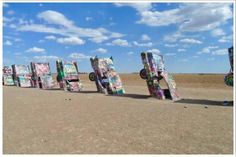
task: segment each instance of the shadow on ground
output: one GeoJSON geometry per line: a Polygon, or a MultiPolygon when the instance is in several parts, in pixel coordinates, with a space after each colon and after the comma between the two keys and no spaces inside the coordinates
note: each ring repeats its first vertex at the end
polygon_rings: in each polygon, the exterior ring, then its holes
{"type": "Polygon", "coordinates": [[[206,100],[202,99],[182,99],[174,102],[178,103],[193,104],[205,105],[209,105],[222,106],[233,106],[233,101],[225,101],[227,102],[221,101],[206,100]]]}
{"type": "Polygon", "coordinates": [[[65,91],[63,89],[59,88],[53,88],[51,89],[41,89],[39,90],[44,90],[53,91],[58,90],[65,91]]]}
{"type": "Polygon", "coordinates": [[[100,93],[96,91],[79,91],[78,93],[91,94],[96,93],[100,93]]]}
{"type": "Polygon", "coordinates": [[[121,97],[125,97],[137,99],[147,99],[151,97],[150,95],[146,95],[136,94],[125,94],[121,95],[107,95],[110,96],[114,96],[121,97]]]}

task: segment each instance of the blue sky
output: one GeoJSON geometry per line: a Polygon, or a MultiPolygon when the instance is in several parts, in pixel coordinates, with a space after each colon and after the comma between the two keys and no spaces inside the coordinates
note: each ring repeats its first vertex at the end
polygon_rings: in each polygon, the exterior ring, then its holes
{"type": "Polygon", "coordinates": [[[166,68],[169,72],[180,73],[227,73],[230,69],[227,49],[233,45],[233,4],[229,3],[155,3],[4,3],[3,8],[3,65],[20,64],[28,64],[32,61],[45,62],[50,62],[52,71],[55,72],[55,63],[56,59],[60,58],[64,60],[78,60],[79,70],[88,72],[92,71],[89,59],[92,56],[106,57],[113,56],[116,69],[120,72],[138,72],[143,66],[140,57],[140,52],[145,51],[149,51],[162,54],[164,57],[166,68]]]}

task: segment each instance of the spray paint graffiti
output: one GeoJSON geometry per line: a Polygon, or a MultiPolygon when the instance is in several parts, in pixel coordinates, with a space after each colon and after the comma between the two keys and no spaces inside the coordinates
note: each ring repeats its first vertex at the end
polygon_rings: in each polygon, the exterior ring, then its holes
{"type": "Polygon", "coordinates": [[[145,68],[140,71],[140,77],[144,79],[146,79],[146,81],[150,95],[159,99],[163,99],[170,98],[173,100],[179,100],[179,96],[177,92],[176,85],[176,84],[173,78],[166,70],[164,64],[164,60],[162,55],[160,55],[152,53],[146,52],[148,53],[142,52],[141,55],[142,62],[145,68]],[[160,85],[160,80],[164,79],[162,80],[164,80],[168,88],[169,89],[162,89],[160,85]]]}
{"type": "Polygon", "coordinates": [[[82,90],[83,88],[83,86],[81,82],[80,81],[79,76],[78,67],[76,62],[64,62],[64,64],[61,60],[57,60],[56,62],[57,68],[57,81],[59,82],[60,86],[60,88],[65,90],[66,91],[73,91],[77,92],[82,90]]]}
{"type": "Polygon", "coordinates": [[[32,76],[34,84],[35,87],[43,89],[50,89],[54,88],[55,84],[55,82],[52,77],[50,70],[50,68],[49,63],[35,63],[31,62],[32,76]]]}
{"type": "Polygon", "coordinates": [[[233,78],[234,80],[233,75],[233,68],[234,70],[233,64],[233,60],[234,56],[233,47],[232,47],[228,49],[229,59],[230,65],[231,67],[229,73],[225,75],[227,76],[224,77],[224,80],[225,84],[232,87],[233,85],[233,78]]]}
{"type": "Polygon", "coordinates": [[[89,78],[91,81],[95,81],[96,86],[98,91],[107,94],[124,94],[125,92],[124,88],[123,87],[122,82],[120,77],[116,71],[114,66],[112,57],[110,58],[101,58],[93,57],[95,58],[90,58],[91,64],[94,71],[94,72],[89,74],[89,78]]]}
{"type": "Polygon", "coordinates": [[[2,76],[3,81],[3,85],[9,86],[13,86],[14,84],[13,75],[12,68],[9,66],[4,66],[2,70],[3,74],[3,78],[2,76]]]}
{"type": "Polygon", "coordinates": [[[16,64],[12,65],[13,72],[13,76],[15,84],[19,87],[32,87],[32,76],[29,66],[25,65],[14,65],[16,64]]]}

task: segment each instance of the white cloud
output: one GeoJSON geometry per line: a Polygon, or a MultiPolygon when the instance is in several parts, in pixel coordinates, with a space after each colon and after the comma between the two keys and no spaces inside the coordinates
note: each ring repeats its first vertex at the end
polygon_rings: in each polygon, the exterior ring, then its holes
{"type": "Polygon", "coordinates": [[[96,43],[100,43],[109,39],[107,36],[99,36],[91,38],[88,40],[95,42],[96,43]]]}
{"type": "Polygon", "coordinates": [[[20,18],[18,19],[19,25],[25,24],[29,24],[29,21],[27,21],[23,18],[20,18]]]}
{"type": "Polygon", "coordinates": [[[51,40],[55,40],[57,38],[55,36],[51,35],[50,36],[46,36],[45,39],[51,40]]]}
{"type": "Polygon", "coordinates": [[[92,57],[90,56],[88,56],[82,53],[72,53],[67,57],[74,59],[88,59],[92,57]]]}
{"type": "Polygon", "coordinates": [[[114,32],[111,32],[111,33],[110,37],[113,38],[120,38],[126,35],[114,32]]]}
{"type": "Polygon", "coordinates": [[[229,19],[231,19],[233,14],[232,15],[231,4],[229,3],[206,3],[204,4],[198,5],[200,4],[190,4],[184,9],[180,12],[188,16],[180,27],[181,30],[186,31],[204,31],[211,30],[224,23],[229,19]]]}
{"type": "Polygon", "coordinates": [[[32,58],[38,61],[47,61],[60,59],[60,57],[51,55],[48,56],[46,55],[42,56],[35,56],[32,58]]]}
{"type": "Polygon", "coordinates": [[[221,36],[225,35],[225,33],[222,29],[218,28],[216,30],[215,28],[212,32],[211,30],[211,35],[214,37],[221,36]]]}
{"type": "Polygon", "coordinates": [[[88,21],[92,21],[94,19],[91,17],[86,17],[85,20],[88,21]]]}
{"type": "Polygon", "coordinates": [[[9,27],[11,28],[15,28],[18,27],[14,24],[10,24],[9,27]]]}
{"type": "Polygon", "coordinates": [[[133,41],[133,43],[135,46],[144,47],[152,47],[153,45],[153,43],[152,42],[144,43],[138,43],[137,41],[133,41]]]}
{"type": "Polygon", "coordinates": [[[220,49],[218,50],[214,51],[213,50],[212,55],[227,55],[228,54],[228,50],[226,49],[220,49]]]}
{"type": "Polygon", "coordinates": [[[113,40],[112,43],[114,45],[125,47],[126,47],[130,46],[127,40],[119,39],[115,39],[117,40],[113,40]]]}
{"type": "Polygon", "coordinates": [[[146,41],[152,40],[151,39],[148,35],[144,34],[143,34],[141,38],[141,40],[146,41]]]}
{"type": "Polygon", "coordinates": [[[39,14],[38,15],[39,18],[44,20],[51,24],[56,24],[61,25],[67,27],[69,27],[73,25],[73,22],[69,20],[62,14],[58,12],[50,10],[46,10],[48,11],[45,11],[39,14]]]}
{"type": "Polygon", "coordinates": [[[33,23],[25,22],[18,27],[17,30],[22,31],[29,31],[34,32],[47,33],[61,35],[67,37],[76,37],[80,38],[85,37],[92,41],[96,43],[100,43],[106,40],[123,37],[124,35],[120,33],[114,32],[112,32],[104,28],[95,28],[97,29],[89,28],[83,28],[75,26],[74,22],[70,20],[69,20],[62,14],[58,12],[50,10],[48,10],[43,12],[39,13],[37,17],[45,21],[49,24],[53,24],[51,26],[43,24],[37,24],[33,23]]]}
{"type": "Polygon", "coordinates": [[[232,42],[233,40],[233,36],[231,35],[227,35],[229,36],[224,36],[220,39],[217,41],[223,43],[229,42],[232,42]]]}
{"type": "Polygon", "coordinates": [[[184,35],[180,32],[176,31],[178,32],[176,32],[169,34],[165,35],[164,37],[164,41],[172,43],[175,42],[181,38],[185,37],[185,35],[184,35]]]}
{"type": "Polygon", "coordinates": [[[167,26],[171,24],[176,24],[178,20],[179,21],[180,21],[182,17],[180,16],[173,16],[178,13],[179,9],[174,9],[172,10],[168,10],[161,12],[157,11],[153,11],[149,10],[140,12],[141,18],[137,23],[141,24],[145,24],[149,26],[167,26]]]}
{"type": "Polygon", "coordinates": [[[37,42],[42,43],[46,42],[44,41],[46,40],[40,40],[37,42]]]}
{"type": "Polygon", "coordinates": [[[211,53],[211,51],[218,48],[218,46],[207,46],[209,47],[205,47],[199,52],[196,53],[199,54],[203,54],[206,53],[204,54],[211,53]]]}
{"type": "Polygon", "coordinates": [[[45,26],[47,25],[35,24],[23,24],[22,26],[21,24],[17,30],[22,31],[29,31],[41,33],[50,33],[64,35],[64,36],[66,35],[65,30],[63,32],[63,29],[61,30],[57,28],[51,27],[45,26]]]}
{"type": "Polygon", "coordinates": [[[59,38],[58,37],[57,42],[62,44],[77,45],[81,45],[85,44],[85,41],[77,37],[70,37],[66,38],[59,38]]]}
{"type": "Polygon", "coordinates": [[[134,53],[135,52],[131,51],[126,54],[130,55],[133,55],[134,53]]]}
{"type": "MultiPolygon", "coordinates": [[[[178,24],[180,30],[183,31],[187,31],[194,32],[211,30],[223,24],[229,19],[231,19],[233,14],[232,12],[231,5],[233,4],[227,3],[186,3],[188,4],[183,4],[181,5],[177,8],[161,11],[159,11],[152,7],[150,4],[146,6],[140,7],[134,5],[126,4],[122,4],[118,6],[129,6],[135,8],[138,12],[141,18],[137,23],[149,25],[147,26],[167,26],[173,24],[178,24]]],[[[142,3],[139,4],[142,5],[142,3]]]]}
{"type": "Polygon", "coordinates": [[[118,7],[128,6],[133,8],[140,12],[145,11],[146,11],[152,8],[152,4],[150,3],[116,3],[114,4],[118,7]]]}
{"type": "Polygon", "coordinates": [[[175,56],[177,54],[175,53],[167,53],[164,55],[169,56],[175,56]]]}
{"type": "Polygon", "coordinates": [[[193,58],[198,58],[200,56],[194,55],[193,58]]]}
{"type": "Polygon", "coordinates": [[[196,44],[202,44],[202,42],[198,40],[190,38],[184,38],[186,39],[182,39],[179,41],[183,43],[196,44]]]}
{"type": "Polygon", "coordinates": [[[11,46],[12,45],[12,41],[11,43],[8,39],[4,44],[4,45],[11,46]]]}
{"type": "Polygon", "coordinates": [[[39,53],[45,53],[45,49],[36,47],[31,47],[33,48],[28,48],[30,49],[26,50],[26,52],[39,53]]]}
{"type": "Polygon", "coordinates": [[[5,17],[3,17],[3,22],[11,22],[16,18],[13,17],[9,18],[5,17]]]}
{"type": "Polygon", "coordinates": [[[41,7],[44,5],[41,3],[38,5],[41,7]]]}
{"type": "Polygon", "coordinates": [[[15,38],[14,40],[15,42],[19,42],[23,40],[19,38],[15,38]]]}
{"type": "Polygon", "coordinates": [[[204,48],[199,52],[196,53],[199,54],[210,53],[212,51],[210,49],[206,47],[207,48],[204,48]]]}
{"type": "Polygon", "coordinates": [[[103,53],[107,53],[107,49],[101,48],[99,48],[94,51],[96,52],[103,53]]]}
{"type": "Polygon", "coordinates": [[[209,49],[217,49],[219,47],[217,46],[208,46],[209,49]]]}
{"type": "Polygon", "coordinates": [[[160,50],[158,49],[151,49],[147,50],[147,52],[156,53],[156,54],[160,54],[160,50]]]}
{"type": "Polygon", "coordinates": [[[175,47],[179,45],[177,44],[166,44],[163,46],[168,47],[175,47]]]}
{"type": "Polygon", "coordinates": [[[5,27],[9,26],[10,28],[10,24],[12,28],[13,25],[11,25],[11,21],[12,22],[16,19],[14,17],[8,18],[3,16],[3,26],[5,27]]]}
{"type": "Polygon", "coordinates": [[[13,15],[15,12],[12,10],[10,10],[6,13],[9,15],[13,15]]]}
{"type": "Polygon", "coordinates": [[[176,51],[181,52],[185,52],[187,50],[185,49],[179,49],[176,51]]]}

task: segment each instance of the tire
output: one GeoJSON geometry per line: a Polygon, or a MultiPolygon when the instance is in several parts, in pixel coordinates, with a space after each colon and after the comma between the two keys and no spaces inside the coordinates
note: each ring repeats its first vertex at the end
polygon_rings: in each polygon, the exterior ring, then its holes
{"type": "Polygon", "coordinates": [[[147,70],[143,69],[139,71],[141,72],[139,74],[142,79],[147,79],[146,71],[147,70]]]}
{"type": "Polygon", "coordinates": [[[96,77],[94,72],[90,72],[92,73],[89,73],[89,80],[91,81],[95,81],[95,79],[96,77]]]}

